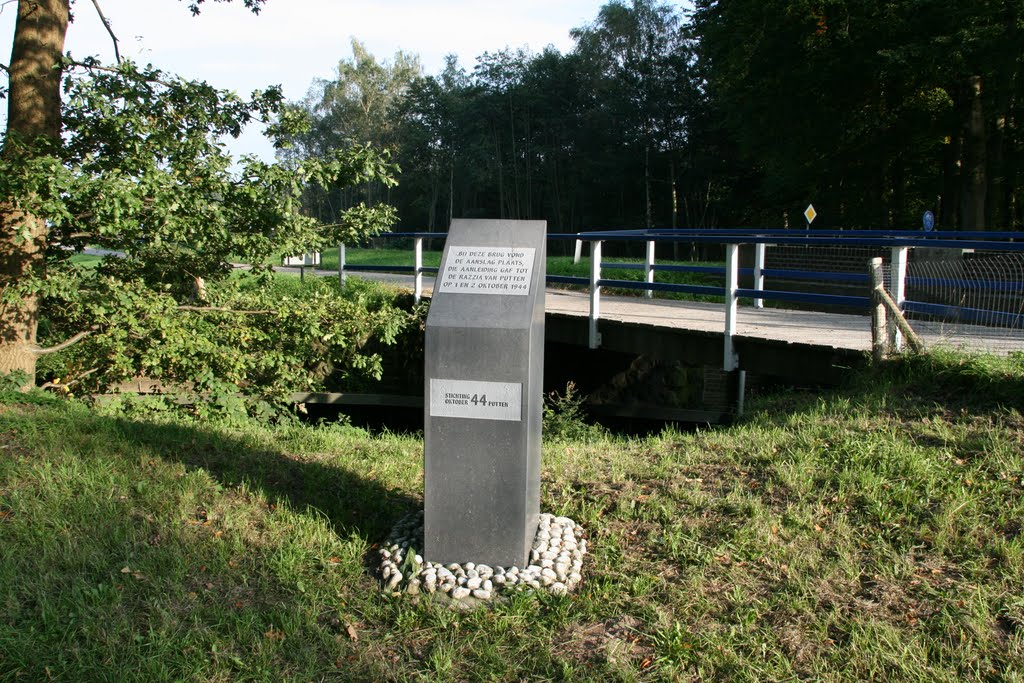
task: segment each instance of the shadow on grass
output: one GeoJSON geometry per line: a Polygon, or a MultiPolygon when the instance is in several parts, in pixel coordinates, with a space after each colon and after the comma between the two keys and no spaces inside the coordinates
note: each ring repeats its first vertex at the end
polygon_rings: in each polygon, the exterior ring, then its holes
{"type": "Polygon", "coordinates": [[[166,460],[179,462],[190,468],[202,468],[227,488],[245,484],[262,492],[272,504],[286,503],[291,509],[301,512],[311,508],[323,514],[338,534],[357,534],[372,543],[382,539],[398,519],[420,503],[413,497],[340,466],[302,460],[274,447],[253,448],[246,440],[197,426],[138,422],[122,418],[112,418],[115,429],[129,440],[147,448],[166,460]]]}

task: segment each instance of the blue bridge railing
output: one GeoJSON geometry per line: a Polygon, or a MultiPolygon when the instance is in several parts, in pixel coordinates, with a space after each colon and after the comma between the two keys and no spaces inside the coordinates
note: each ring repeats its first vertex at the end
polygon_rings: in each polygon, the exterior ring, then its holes
{"type": "MultiPolygon", "coordinates": [[[[1011,328],[1024,328],[1024,302],[1016,311],[994,310],[907,299],[907,287],[962,287],[974,285],[1024,301],[1024,276],[999,281],[907,276],[908,252],[918,248],[1024,254],[1024,232],[823,231],[723,229],[706,231],[690,230],[619,230],[548,234],[549,241],[574,241],[577,262],[584,243],[590,243],[590,277],[548,275],[548,284],[579,285],[590,291],[590,347],[600,346],[598,326],[602,288],[639,290],[649,299],[656,291],[722,298],[725,306],[725,343],[723,367],[728,370],[736,369],[738,363],[731,339],[735,336],[738,300],[752,298],[754,307],[761,308],[766,300],[868,311],[873,306],[872,281],[865,262],[859,272],[842,272],[834,270],[765,267],[765,246],[823,247],[866,247],[889,254],[890,295],[902,311],[975,323],[993,324],[1011,328]],[[721,245],[725,248],[725,265],[658,264],[654,259],[658,243],[681,243],[721,245]],[[863,295],[829,293],[765,287],[766,277],[777,283],[801,281],[838,284],[863,290],[863,295]],[[601,256],[604,244],[643,243],[646,254],[643,263],[606,262],[601,256]],[[722,277],[722,285],[656,282],[656,272],[682,272],[722,277]],[[605,272],[625,269],[642,270],[644,274],[640,281],[605,277],[605,272]],[[740,267],[740,246],[754,249],[753,267],[740,267]],[[750,282],[751,287],[739,287],[741,277],[750,282]]],[[[436,274],[438,268],[423,266],[423,241],[445,239],[445,233],[396,232],[379,235],[385,239],[409,239],[413,240],[414,265],[361,265],[345,263],[344,246],[339,246],[339,278],[347,272],[388,272],[413,274],[417,301],[423,294],[423,276],[436,274]]],[[[902,339],[894,326],[890,340],[898,348],[902,339]]]]}

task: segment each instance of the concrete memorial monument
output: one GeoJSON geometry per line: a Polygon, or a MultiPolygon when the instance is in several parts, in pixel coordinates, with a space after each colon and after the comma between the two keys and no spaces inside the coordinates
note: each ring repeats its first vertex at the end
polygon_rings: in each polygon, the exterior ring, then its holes
{"type": "Polygon", "coordinates": [[[455,220],[450,227],[427,320],[425,340],[425,463],[424,560],[437,563],[477,563],[495,567],[526,566],[538,526],[542,404],[546,224],[542,221],[455,220]]]}

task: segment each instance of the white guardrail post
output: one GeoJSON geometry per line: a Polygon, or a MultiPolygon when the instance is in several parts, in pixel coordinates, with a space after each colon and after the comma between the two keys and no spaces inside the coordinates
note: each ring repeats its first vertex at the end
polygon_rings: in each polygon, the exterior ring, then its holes
{"type": "MultiPolygon", "coordinates": [[[[905,283],[907,271],[908,254],[909,248],[905,247],[893,247],[891,255],[891,270],[890,295],[901,311],[906,300],[905,291],[905,283]]],[[[901,351],[903,346],[903,336],[896,323],[895,316],[890,316],[888,323],[888,333],[892,349],[896,352],[901,351]]]]}
{"type": "MultiPolygon", "coordinates": [[[[655,241],[648,239],[646,246],[644,270],[645,274],[645,281],[649,284],[654,283],[655,248],[655,241]]],[[[651,299],[654,293],[653,290],[646,289],[643,294],[644,298],[651,299]]]]}
{"type": "Polygon", "coordinates": [[[738,299],[736,295],[738,284],[739,244],[726,244],[725,309],[724,352],[723,365],[723,371],[732,372],[738,368],[738,358],[734,348],[733,340],[737,327],[738,299]]]}
{"type": "Polygon", "coordinates": [[[423,287],[423,239],[417,236],[414,240],[414,302],[419,303],[422,297],[423,287]]]}
{"type": "Polygon", "coordinates": [[[582,255],[582,250],[583,240],[577,238],[575,241],[574,264],[578,264],[580,262],[582,255]]]}
{"type": "MultiPolygon", "coordinates": [[[[763,292],[764,286],[764,278],[763,273],[765,261],[765,243],[762,242],[755,244],[754,272],[753,274],[753,289],[763,292]]],[[[763,299],[755,299],[753,304],[755,309],[763,309],[764,306],[763,299]]]]}
{"type": "Polygon", "coordinates": [[[338,248],[338,269],[339,287],[344,288],[346,280],[345,267],[345,260],[346,252],[344,243],[339,243],[338,248]]]}
{"type": "Polygon", "coordinates": [[[601,343],[601,336],[598,330],[598,321],[600,314],[600,288],[598,284],[601,278],[601,264],[602,242],[596,240],[591,242],[590,297],[589,326],[588,342],[590,349],[597,349],[601,343]]]}
{"type": "Polygon", "coordinates": [[[733,379],[727,378],[727,382],[735,381],[736,399],[736,417],[742,416],[744,411],[745,386],[746,382],[745,371],[739,369],[739,358],[734,346],[734,338],[737,328],[738,300],[737,296],[739,263],[739,244],[727,244],[726,249],[725,315],[723,370],[728,373],[736,373],[733,379]]]}

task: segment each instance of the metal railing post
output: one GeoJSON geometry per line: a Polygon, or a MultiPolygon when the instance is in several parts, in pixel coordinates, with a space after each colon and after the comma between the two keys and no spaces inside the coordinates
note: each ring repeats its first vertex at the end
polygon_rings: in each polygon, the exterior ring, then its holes
{"type": "MultiPolygon", "coordinates": [[[[763,273],[765,261],[765,251],[766,245],[758,242],[755,246],[755,254],[753,280],[753,289],[763,292],[764,286],[764,278],[763,273]]],[[[755,308],[762,309],[764,306],[763,299],[755,299],[753,304],[755,308]]]]}
{"type": "Polygon", "coordinates": [[[345,265],[346,252],[344,243],[339,243],[338,248],[338,269],[339,287],[344,288],[346,282],[345,265]]]}
{"type": "MultiPolygon", "coordinates": [[[[906,299],[905,294],[905,284],[907,268],[908,247],[896,247],[892,249],[890,274],[891,278],[889,290],[893,299],[899,308],[902,309],[906,299]]],[[[888,333],[892,349],[896,352],[901,351],[903,346],[903,337],[893,317],[888,323],[888,333]]]]}
{"type": "Polygon", "coordinates": [[[598,321],[600,314],[600,289],[599,282],[601,278],[601,264],[602,242],[596,240],[591,242],[590,297],[589,326],[588,340],[589,348],[596,349],[601,345],[601,336],[598,330],[598,321]]]}
{"type": "Polygon", "coordinates": [[[738,286],[739,244],[726,244],[725,307],[724,354],[723,365],[724,372],[732,372],[738,368],[738,358],[734,346],[734,338],[737,326],[738,300],[736,293],[738,286]]]}
{"type": "Polygon", "coordinates": [[[417,236],[414,240],[414,300],[417,304],[421,300],[423,288],[423,239],[417,236]]]}
{"type": "MultiPolygon", "coordinates": [[[[648,240],[646,243],[646,248],[644,269],[645,275],[645,281],[650,284],[654,282],[655,247],[655,240],[648,240]]],[[[647,288],[643,294],[644,298],[653,298],[653,290],[647,288]]]]}

